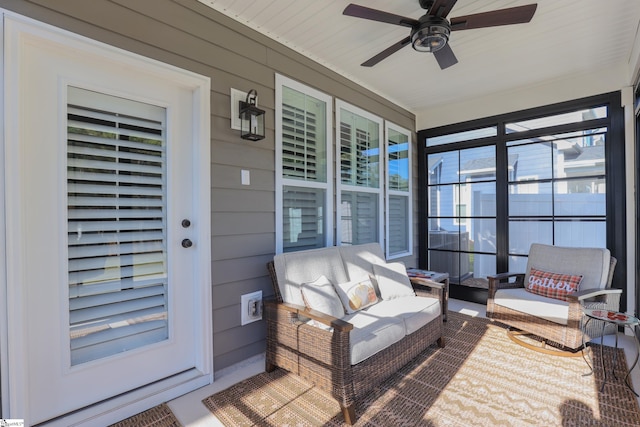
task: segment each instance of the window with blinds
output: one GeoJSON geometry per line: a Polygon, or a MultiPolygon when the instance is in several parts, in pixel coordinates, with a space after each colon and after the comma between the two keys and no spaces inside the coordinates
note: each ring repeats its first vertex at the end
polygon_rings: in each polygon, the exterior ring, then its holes
{"type": "Polygon", "coordinates": [[[281,76],[277,76],[277,80],[284,83],[277,85],[280,101],[277,112],[280,122],[276,148],[280,153],[280,174],[277,195],[282,210],[278,215],[277,229],[283,252],[295,251],[325,246],[329,238],[326,233],[329,219],[326,213],[332,211],[329,191],[331,186],[328,145],[328,135],[329,97],[281,76]]]}
{"type": "Polygon", "coordinates": [[[69,88],[67,112],[68,271],[71,366],[80,364],[168,339],[166,219],[166,157],[164,135],[165,112],[163,108],[76,88],[69,88]]]}
{"type": "Polygon", "coordinates": [[[382,173],[380,137],[382,124],[382,119],[340,101],[336,101],[336,107],[338,112],[339,124],[337,131],[340,159],[340,184],[338,188],[338,199],[341,205],[340,219],[338,232],[341,244],[358,244],[381,241],[381,207],[382,188],[380,178],[382,173]]]}
{"type": "Polygon", "coordinates": [[[389,258],[412,255],[412,241],[411,226],[412,222],[411,179],[411,132],[387,122],[385,130],[386,140],[386,159],[387,181],[386,207],[387,217],[386,227],[387,249],[387,257],[389,258]]]}

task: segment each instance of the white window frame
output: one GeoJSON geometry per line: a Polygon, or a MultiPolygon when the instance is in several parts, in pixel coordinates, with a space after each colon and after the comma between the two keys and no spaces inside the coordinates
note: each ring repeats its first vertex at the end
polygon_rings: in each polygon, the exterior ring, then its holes
{"type": "Polygon", "coordinates": [[[342,234],[341,207],[342,193],[346,191],[378,194],[377,213],[378,219],[377,242],[381,244],[384,237],[384,231],[385,219],[383,214],[384,204],[384,183],[385,179],[384,170],[385,156],[383,138],[385,138],[384,132],[383,119],[369,112],[339,99],[336,99],[336,129],[335,138],[336,160],[336,202],[338,207],[336,211],[336,238],[338,246],[343,243],[341,239],[342,234]],[[341,177],[340,134],[340,116],[343,109],[351,113],[361,116],[378,124],[379,134],[379,162],[378,169],[379,183],[378,188],[365,187],[343,184],[341,177]]]}
{"type": "Polygon", "coordinates": [[[385,130],[384,134],[385,140],[384,148],[385,154],[385,180],[386,186],[385,199],[386,253],[387,259],[392,259],[409,256],[413,255],[413,175],[413,149],[412,132],[385,120],[385,130]],[[389,149],[389,136],[390,130],[395,131],[407,136],[408,148],[408,187],[407,191],[392,190],[389,185],[390,179],[390,171],[389,164],[390,160],[389,149]],[[392,254],[390,248],[390,226],[390,205],[389,207],[390,196],[396,196],[407,197],[408,209],[408,215],[406,219],[408,231],[408,247],[406,251],[392,254]]]}
{"type": "Polygon", "coordinates": [[[324,246],[333,246],[333,218],[334,214],[333,203],[333,158],[334,143],[332,139],[333,116],[332,111],[333,97],[280,74],[275,74],[276,91],[275,104],[275,176],[276,194],[275,215],[276,253],[282,253],[284,244],[283,239],[284,234],[283,225],[283,187],[292,186],[306,188],[321,189],[325,190],[325,200],[324,225],[325,229],[324,238],[324,246]],[[282,125],[283,116],[282,111],[282,101],[283,87],[287,87],[315,98],[325,103],[326,122],[324,131],[326,136],[326,163],[327,171],[326,182],[308,181],[284,178],[282,172],[282,142],[283,138],[282,125]]]}

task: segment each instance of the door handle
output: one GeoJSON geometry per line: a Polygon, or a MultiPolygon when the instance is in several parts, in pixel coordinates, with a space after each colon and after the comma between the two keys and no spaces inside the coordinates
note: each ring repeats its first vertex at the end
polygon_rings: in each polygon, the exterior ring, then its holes
{"type": "Polygon", "coordinates": [[[193,242],[189,239],[183,239],[181,243],[182,247],[185,248],[190,248],[193,244],[193,242]]]}

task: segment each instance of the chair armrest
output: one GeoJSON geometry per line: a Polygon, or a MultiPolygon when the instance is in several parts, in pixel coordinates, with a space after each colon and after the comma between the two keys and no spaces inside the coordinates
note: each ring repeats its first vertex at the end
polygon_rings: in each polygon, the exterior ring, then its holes
{"type": "Polygon", "coordinates": [[[353,329],[353,325],[343,320],[318,311],[309,309],[303,306],[289,303],[281,303],[271,300],[267,300],[263,302],[266,305],[273,305],[275,308],[287,311],[295,314],[299,317],[301,316],[315,320],[327,326],[332,327],[337,331],[343,332],[347,332],[353,329]]]}
{"type": "Polygon", "coordinates": [[[567,297],[568,301],[580,301],[598,296],[605,295],[621,294],[623,290],[619,289],[587,289],[575,292],[569,293],[568,292],[567,297]]]}
{"type": "Polygon", "coordinates": [[[518,273],[504,272],[506,273],[501,273],[491,276],[487,276],[488,281],[489,297],[492,298],[497,290],[501,289],[518,288],[524,288],[524,281],[525,273],[518,273]],[[516,280],[510,281],[513,277],[516,280]]]}
{"type": "Polygon", "coordinates": [[[416,277],[410,277],[410,281],[414,288],[418,288],[422,287],[425,288],[440,289],[444,289],[445,284],[443,283],[433,281],[428,279],[416,277]]]}

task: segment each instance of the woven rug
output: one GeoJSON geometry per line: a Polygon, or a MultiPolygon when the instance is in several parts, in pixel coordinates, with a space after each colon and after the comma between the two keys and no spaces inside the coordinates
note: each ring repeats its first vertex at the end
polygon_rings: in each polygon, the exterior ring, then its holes
{"type": "Polygon", "coordinates": [[[166,403],[164,403],[155,407],[129,418],[109,426],[111,427],[181,427],[181,425],[176,418],[166,403]]]}
{"type": "MultiPolygon", "coordinates": [[[[442,349],[432,346],[357,403],[357,426],[426,426],[430,427],[451,426],[574,426],[623,427],[640,426],[640,409],[635,397],[622,381],[626,373],[626,363],[623,350],[619,350],[615,369],[617,380],[609,374],[603,393],[599,392],[603,376],[599,366],[599,346],[594,347],[595,375],[583,376],[589,370],[582,357],[570,358],[543,355],[521,347],[509,340],[505,328],[488,320],[450,312],[446,328],[446,347],[442,349]]],[[[344,426],[344,420],[337,403],[329,395],[297,377],[277,368],[272,372],[257,375],[203,400],[204,405],[226,426],[344,426]]],[[[604,347],[605,367],[612,367],[614,348],[604,347]]]]}

